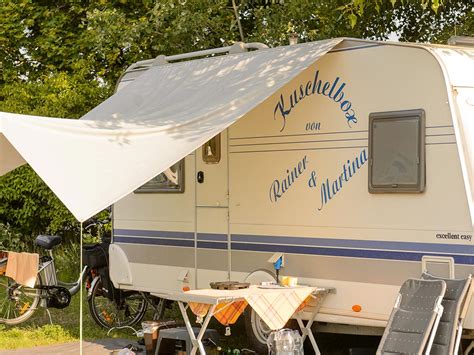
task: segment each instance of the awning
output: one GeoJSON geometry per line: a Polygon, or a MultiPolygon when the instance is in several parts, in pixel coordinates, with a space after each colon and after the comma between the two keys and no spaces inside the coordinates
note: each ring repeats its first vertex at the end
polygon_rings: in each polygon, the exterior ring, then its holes
{"type": "Polygon", "coordinates": [[[455,92],[458,110],[457,121],[455,124],[457,127],[456,131],[457,133],[458,149],[461,157],[462,157],[461,161],[465,183],[466,192],[471,214],[471,220],[474,226],[474,88],[466,88],[458,87],[455,92]]]}
{"type": "Polygon", "coordinates": [[[27,161],[78,220],[82,221],[117,201],[195,150],[208,140],[229,126],[272,94],[338,44],[342,39],[330,40],[222,56],[152,67],[143,75],[84,116],[81,120],[73,120],[0,113],[0,173],[4,174],[27,161]]]}

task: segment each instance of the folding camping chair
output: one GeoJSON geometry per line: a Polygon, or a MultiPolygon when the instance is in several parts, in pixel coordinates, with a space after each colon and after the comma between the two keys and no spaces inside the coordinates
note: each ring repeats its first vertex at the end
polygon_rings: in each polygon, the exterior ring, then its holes
{"type": "Polygon", "coordinates": [[[377,355],[402,354],[418,355],[430,353],[434,338],[443,310],[441,303],[446,290],[446,283],[442,280],[428,280],[408,279],[402,286],[391,314],[386,328],[377,351],[377,355]]]}
{"type": "Polygon", "coordinates": [[[462,330],[462,324],[464,316],[462,310],[467,306],[466,301],[469,288],[471,284],[471,274],[465,279],[446,279],[437,277],[425,272],[421,275],[423,280],[443,280],[446,284],[446,291],[442,301],[442,305],[444,309],[434,340],[431,352],[432,355],[450,355],[457,354],[459,346],[462,330]]]}

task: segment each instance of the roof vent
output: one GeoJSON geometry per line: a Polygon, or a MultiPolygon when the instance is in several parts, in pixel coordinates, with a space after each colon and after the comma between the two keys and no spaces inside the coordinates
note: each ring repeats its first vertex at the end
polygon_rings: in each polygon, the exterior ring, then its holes
{"type": "Polygon", "coordinates": [[[449,45],[460,46],[474,47],[474,37],[464,36],[451,36],[448,40],[448,42],[447,42],[449,45]]]}

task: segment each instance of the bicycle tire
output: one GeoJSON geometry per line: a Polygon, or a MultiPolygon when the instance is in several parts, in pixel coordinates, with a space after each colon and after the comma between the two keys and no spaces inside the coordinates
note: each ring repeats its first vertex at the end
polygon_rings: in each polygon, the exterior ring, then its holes
{"type": "Polygon", "coordinates": [[[125,291],[121,294],[124,296],[119,302],[110,299],[104,295],[105,290],[103,289],[101,276],[92,287],[90,296],[88,300],[89,311],[94,321],[103,328],[108,329],[116,327],[121,327],[132,326],[140,322],[143,318],[147,310],[147,302],[143,296],[138,292],[130,291],[125,291]]]}
{"type": "MultiPolygon", "coordinates": [[[[16,325],[26,321],[33,315],[41,299],[41,288],[30,288],[16,283],[13,279],[3,274],[0,277],[0,324],[12,325],[16,325]],[[13,318],[10,318],[10,312],[13,312],[13,318]],[[32,303],[22,302],[28,300],[32,303]]],[[[40,274],[38,274],[36,280],[35,287],[41,287],[42,283],[40,274]]]]}

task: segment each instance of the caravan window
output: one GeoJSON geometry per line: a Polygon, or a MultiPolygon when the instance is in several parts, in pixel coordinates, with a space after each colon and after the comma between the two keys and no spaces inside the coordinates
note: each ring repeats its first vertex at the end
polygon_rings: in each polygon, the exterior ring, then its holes
{"type": "Polygon", "coordinates": [[[220,161],[221,157],[221,136],[219,133],[218,135],[214,137],[208,141],[203,145],[202,153],[203,161],[207,163],[217,163],[220,161]]]}
{"type": "Polygon", "coordinates": [[[152,193],[173,192],[180,193],[184,192],[184,159],[183,159],[172,166],[146,183],[140,187],[134,192],[138,193],[152,193]]]}
{"type": "Polygon", "coordinates": [[[424,147],[425,127],[424,110],[407,110],[404,111],[372,113],[369,117],[369,192],[375,193],[392,192],[423,192],[425,185],[425,151],[424,147]]]}

